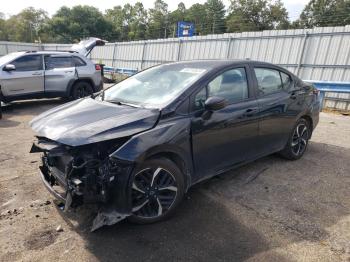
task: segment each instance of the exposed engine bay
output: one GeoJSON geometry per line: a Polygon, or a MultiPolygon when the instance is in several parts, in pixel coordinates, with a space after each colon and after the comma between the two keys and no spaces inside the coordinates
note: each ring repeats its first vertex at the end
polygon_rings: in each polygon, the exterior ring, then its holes
{"type": "Polygon", "coordinates": [[[104,225],[111,225],[123,219],[131,214],[131,199],[128,191],[133,164],[129,162],[121,161],[109,155],[124,143],[127,139],[119,139],[76,147],[67,146],[53,141],[43,137],[38,137],[38,139],[33,145],[30,152],[33,153],[42,152],[40,171],[43,181],[48,190],[58,199],[64,204],[64,210],[71,208],[76,208],[84,204],[97,204],[99,209],[98,214],[93,223],[92,231],[104,225]]]}

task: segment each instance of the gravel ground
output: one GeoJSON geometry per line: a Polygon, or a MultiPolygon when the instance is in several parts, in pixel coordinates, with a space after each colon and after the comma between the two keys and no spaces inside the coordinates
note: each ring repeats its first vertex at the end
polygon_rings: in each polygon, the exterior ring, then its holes
{"type": "Polygon", "coordinates": [[[259,160],[240,168],[211,179],[192,188],[173,219],[161,223],[145,226],[132,225],[124,221],[116,225],[103,228],[93,233],[89,233],[90,212],[85,210],[63,214],[57,209],[53,199],[43,186],[37,173],[39,158],[37,154],[28,154],[33,138],[33,134],[28,125],[32,117],[52,107],[62,103],[61,99],[19,102],[4,111],[4,119],[0,121],[0,261],[262,261],[350,261],[350,117],[340,115],[321,113],[320,122],[316,129],[305,156],[301,160],[293,162],[284,160],[274,155],[259,160]]]}

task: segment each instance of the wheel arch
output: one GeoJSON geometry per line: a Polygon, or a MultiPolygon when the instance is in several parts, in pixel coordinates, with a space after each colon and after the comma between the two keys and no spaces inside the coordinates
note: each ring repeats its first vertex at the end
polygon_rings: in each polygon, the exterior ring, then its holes
{"type": "Polygon", "coordinates": [[[168,159],[174,163],[180,170],[181,172],[184,176],[185,186],[185,190],[187,191],[191,184],[191,178],[193,173],[192,170],[191,165],[189,160],[186,160],[186,158],[180,151],[180,150],[172,148],[163,149],[159,148],[153,148],[146,152],[140,160],[145,161],[151,159],[160,158],[164,158],[168,159]]]}
{"type": "Polygon", "coordinates": [[[68,82],[67,91],[67,97],[73,96],[72,95],[72,93],[74,85],[75,85],[80,82],[86,82],[90,84],[94,91],[94,92],[96,91],[94,83],[92,79],[90,78],[77,78],[79,79],[74,79],[70,80],[69,84],[68,82]]]}
{"type": "Polygon", "coordinates": [[[304,119],[309,123],[310,127],[310,139],[313,132],[313,120],[311,116],[307,114],[302,115],[299,119],[304,119]]]}

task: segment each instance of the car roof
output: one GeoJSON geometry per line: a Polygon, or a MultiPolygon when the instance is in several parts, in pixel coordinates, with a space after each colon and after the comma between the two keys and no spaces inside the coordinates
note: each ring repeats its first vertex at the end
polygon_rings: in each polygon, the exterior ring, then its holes
{"type": "Polygon", "coordinates": [[[43,51],[26,51],[21,53],[24,54],[48,54],[65,55],[70,54],[81,55],[77,52],[73,51],[66,50],[68,51],[58,51],[54,50],[50,51],[51,50],[47,50],[43,51]]]}
{"type": "Polygon", "coordinates": [[[248,64],[256,64],[270,66],[277,66],[273,64],[265,62],[252,60],[248,59],[205,59],[203,60],[188,60],[175,62],[176,64],[180,64],[185,65],[197,67],[217,67],[233,65],[248,64]]]}
{"type": "Polygon", "coordinates": [[[169,63],[169,65],[174,64],[178,64],[184,66],[192,67],[197,68],[205,68],[209,70],[222,69],[231,66],[247,64],[251,64],[251,65],[259,67],[259,66],[263,67],[267,67],[274,68],[281,71],[288,72],[289,75],[293,75],[295,78],[295,75],[281,66],[266,62],[262,61],[258,61],[249,59],[205,59],[203,60],[195,60],[181,61],[169,63]]]}

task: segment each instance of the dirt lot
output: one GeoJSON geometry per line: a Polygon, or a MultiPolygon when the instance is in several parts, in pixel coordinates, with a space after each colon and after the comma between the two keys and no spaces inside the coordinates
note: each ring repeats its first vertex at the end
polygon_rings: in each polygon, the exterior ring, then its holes
{"type": "Polygon", "coordinates": [[[17,103],[4,112],[4,119],[0,121],[0,261],[165,261],[342,261],[350,261],[350,117],[322,113],[320,121],[305,156],[301,160],[294,162],[286,161],[276,156],[270,156],[195,186],[190,192],[174,218],[162,223],[146,226],[136,226],[124,222],[89,233],[89,221],[91,215],[85,218],[86,211],[73,212],[63,215],[56,207],[52,198],[43,186],[37,173],[39,155],[29,153],[33,135],[27,124],[32,117],[63,102],[59,100],[43,100],[17,103]],[[64,231],[57,232],[56,228],[60,225],[64,231]]]}

